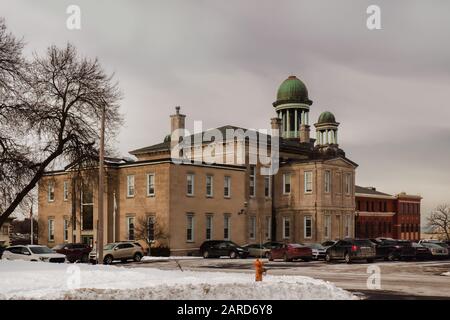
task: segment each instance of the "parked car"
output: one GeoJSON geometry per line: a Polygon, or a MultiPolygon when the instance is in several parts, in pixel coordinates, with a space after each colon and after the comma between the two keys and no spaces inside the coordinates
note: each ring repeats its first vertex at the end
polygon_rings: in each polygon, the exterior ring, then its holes
{"type": "Polygon", "coordinates": [[[318,243],[305,243],[304,245],[312,249],[312,255],[313,259],[318,260],[324,260],[325,258],[326,253],[326,249],[322,244],[318,243]]]}
{"type": "Polygon", "coordinates": [[[205,241],[200,247],[200,254],[205,258],[211,258],[215,257],[228,256],[233,259],[238,258],[245,258],[249,255],[249,251],[245,248],[238,245],[231,241],[221,240],[211,240],[209,241],[205,241]]]}
{"type": "MultiPolygon", "coordinates": [[[[105,245],[103,249],[103,264],[110,264],[116,260],[121,260],[122,262],[126,262],[131,259],[137,262],[141,261],[144,254],[143,249],[139,246],[131,242],[117,242],[115,243],[110,243],[105,245]]],[[[97,263],[98,257],[95,249],[90,252],[89,257],[90,262],[97,263]]]]}
{"type": "Polygon", "coordinates": [[[79,261],[85,263],[89,262],[89,254],[92,250],[92,249],[88,244],[84,244],[80,243],[71,244],[67,243],[69,244],[61,244],[57,245],[52,248],[53,251],[62,254],[64,254],[69,262],[73,263],[77,261],[79,261]]]}
{"type": "Polygon", "coordinates": [[[269,261],[272,261],[276,259],[282,259],[286,262],[292,261],[296,259],[300,259],[307,262],[313,259],[312,253],[312,249],[304,245],[300,244],[292,243],[287,244],[283,244],[279,247],[275,247],[270,250],[269,261]]]}
{"type": "Polygon", "coordinates": [[[406,260],[415,258],[415,249],[410,241],[403,240],[387,239],[374,239],[370,241],[375,242],[376,248],[376,258],[392,261],[397,260],[406,260]]]}
{"type": "Polygon", "coordinates": [[[431,240],[423,240],[419,241],[420,244],[427,243],[431,243],[436,244],[444,248],[449,252],[448,257],[450,257],[450,245],[448,243],[449,241],[431,240]]]}
{"type": "Polygon", "coordinates": [[[3,253],[6,248],[5,246],[1,246],[0,244],[0,260],[1,258],[3,253]]]}
{"type": "Polygon", "coordinates": [[[420,244],[425,247],[429,249],[431,252],[432,258],[438,259],[442,259],[447,258],[449,253],[447,249],[435,243],[429,242],[421,242],[420,244]]]}
{"type": "Polygon", "coordinates": [[[333,260],[345,260],[346,263],[350,263],[355,260],[366,260],[370,263],[373,262],[376,257],[376,251],[375,246],[370,240],[366,239],[347,239],[343,240],[340,240],[331,246],[327,248],[325,258],[326,262],[330,262],[333,260]]]}
{"type": "Polygon", "coordinates": [[[432,258],[432,254],[429,248],[426,247],[421,244],[414,242],[412,242],[412,247],[414,248],[415,252],[415,256],[416,260],[428,260],[432,258]]]}
{"type": "Polygon", "coordinates": [[[246,244],[248,245],[244,245],[243,248],[247,249],[249,253],[249,256],[256,257],[263,257],[268,258],[270,254],[270,249],[261,244],[246,244]]]}
{"type": "Polygon", "coordinates": [[[66,260],[66,256],[63,254],[56,253],[49,248],[45,246],[39,245],[17,245],[6,248],[2,256],[2,259],[13,260],[38,261],[56,263],[64,263],[66,260]]]}

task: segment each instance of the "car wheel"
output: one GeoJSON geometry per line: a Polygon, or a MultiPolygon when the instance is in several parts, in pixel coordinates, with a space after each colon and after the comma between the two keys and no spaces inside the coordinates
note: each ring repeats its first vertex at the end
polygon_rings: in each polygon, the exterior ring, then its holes
{"type": "Polygon", "coordinates": [[[395,259],[395,255],[393,253],[389,253],[388,258],[389,261],[394,261],[395,259]]]}
{"type": "Polygon", "coordinates": [[[133,258],[134,261],[136,262],[140,262],[142,258],[142,254],[138,253],[135,253],[134,257],[133,258]]]}
{"type": "Polygon", "coordinates": [[[346,263],[349,264],[351,263],[351,258],[349,253],[346,253],[344,258],[346,263]]]}
{"type": "Polygon", "coordinates": [[[89,259],[88,255],[87,254],[83,254],[81,258],[81,262],[84,263],[88,263],[89,259]]]}
{"type": "Polygon", "coordinates": [[[107,265],[111,264],[113,261],[113,257],[111,255],[107,255],[104,259],[103,263],[107,265]]]}
{"type": "Polygon", "coordinates": [[[235,251],[231,251],[229,254],[229,257],[232,259],[236,259],[237,257],[237,255],[235,251]]]}
{"type": "Polygon", "coordinates": [[[210,258],[210,255],[208,251],[206,249],[203,253],[203,258],[207,259],[210,258]]]}
{"type": "Polygon", "coordinates": [[[266,258],[270,260],[270,252],[266,252],[264,256],[266,258]]]}
{"type": "Polygon", "coordinates": [[[325,261],[328,263],[331,263],[332,259],[330,254],[328,252],[325,257],[325,261]]]}

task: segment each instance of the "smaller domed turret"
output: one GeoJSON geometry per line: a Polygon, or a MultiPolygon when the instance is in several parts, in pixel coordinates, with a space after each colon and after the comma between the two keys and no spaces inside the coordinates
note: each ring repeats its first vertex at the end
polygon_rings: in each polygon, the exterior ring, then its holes
{"type": "Polygon", "coordinates": [[[337,135],[339,123],[335,121],[335,117],[330,111],[324,111],[319,117],[318,121],[315,125],[316,129],[316,145],[320,147],[333,145],[337,146],[338,142],[337,135]]]}

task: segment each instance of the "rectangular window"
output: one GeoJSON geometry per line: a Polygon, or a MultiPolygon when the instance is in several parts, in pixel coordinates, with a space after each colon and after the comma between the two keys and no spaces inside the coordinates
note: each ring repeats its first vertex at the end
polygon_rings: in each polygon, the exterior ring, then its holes
{"type": "Polygon", "coordinates": [[[231,195],[231,177],[229,176],[225,176],[224,179],[224,197],[229,198],[231,195]]]}
{"type": "Polygon", "coordinates": [[[250,177],[249,184],[249,192],[250,196],[255,196],[256,192],[256,186],[255,182],[256,182],[255,178],[256,168],[255,166],[250,166],[250,172],[249,179],[250,177]]]}
{"type": "Polygon", "coordinates": [[[350,237],[351,235],[350,236],[351,224],[351,215],[346,215],[345,218],[345,237],[350,237]]]}
{"type": "Polygon", "coordinates": [[[147,237],[149,242],[154,241],[155,239],[155,226],[156,220],[155,216],[148,216],[147,221],[147,237]]]}
{"type": "Polygon", "coordinates": [[[331,216],[329,215],[325,215],[324,218],[324,236],[327,240],[328,239],[331,237],[331,216]]]}
{"type": "Polygon", "coordinates": [[[331,172],[328,170],[327,169],[324,173],[324,192],[326,193],[330,193],[331,189],[331,172]]]}
{"type": "Polygon", "coordinates": [[[194,195],[194,174],[187,174],[187,192],[186,190],[187,195],[192,196],[194,195]]]}
{"type": "Polygon", "coordinates": [[[186,241],[189,242],[193,242],[194,240],[194,218],[193,214],[187,214],[186,231],[186,241]]]}
{"type": "Polygon", "coordinates": [[[304,174],[304,192],[307,193],[312,193],[313,189],[312,175],[312,171],[305,171],[304,174]]]}
{"type": "Polygon", "coordinates": [[[340,172],[336,174],[336,193],[340,194],[342,189],[342,181],[341,176],[342,176],[340,172]]]}
{"type": "Polygon", "coordinates": [[[272,236],[272,217],[268,216],[266,218],[266,229],[265,236],[267,240],[271,240],[272,236]]]}
{"type": "Polygon", "coordinates": [[[69,220],[65,219],[63,221],[63,238],[64,242],[67,242],[69,239],[69,220]]]}
{"type": "Polygon", "coordinates": [[[287,239],[290,238],[290,218],[286,217],[283,217],[283,239],[287,239]]]}
{"type": "Polygon", "coordinates": [[[49,242],[53,242],[54,240],[54,219],[49,219],[48,222],[48,240],[49,242]]]}
{"type": "Polygon", "coordinates": [[[213,176],[209,175],[207,175],[206,178],[206,196],[209,197],[213,197],[213,176]]]}
{"type": "Polygon", "coordinates": [[[284,174],[283,175],[283,194],[290,194],[291,190],[291,175],[290,173],[286,173],[284,174]]]}
{"type": "Polygon", "coordinates": [[[53,202],[55,199],[55,182],[53,181],[49,181],[48,184],[48,202],[53,202]]]}
{"type": "Polygon", "coordinates": [[[304,219],[304,237],[307,238],[311,238],[312,236],[312,217],[310,216],[305,216],[304,219]]]}
{"type": "Polygon", "coordinates": [[[134,217],[127,217],[127,240],[134,240],[135,238],[135,237],[134,230],[135,232],[134,225],[134,217]]]}
{"type": "Polygon", "coordinates": [[[93,230],[93,212],[94,208],[93,197],[93,187],[89,185],[84,185],[82,186],[81,197],[81,230],[93,230]]]}
{"type": "Polygon", "coordinates": [[[270,175],[266,175],[265,177],[264,175],[264,192],[266,198],[271,197],[271,177],[270,175]]]}
{"type": "Polygon", "coordinates": [[[249,238],[251,239],[255,239],[256,237],[256,218],[255,216],[251,216],[250,218],[249,225],[249,238]]]}
{"type": "Polygon", "coordinates": [[[152,174],[147,174],[147,196],[154,196],[155,194],[155,174],[151,173],[152,174]]]}
{"type": "Polygon", "coordinates": [[[352,189],[352,184],[351,179],[352,175],[349,173],[345,175],[345,192],[346,194],[350,194],[352,189]]]}
{"type": "Polygon", "coordinates": [[[209,215],[211,214],[207,215],[206,216],[206,240],[212,240],[212,236],[213,220],[213,215],[209,215]]]}
{"type": "Polygon", "coordinates": [[[135,179],[134,175],[128,175],[127,178],[127,197],[134,197],[135,193],[135,179]]]}
{"type": "Polygon", "coordinates": [[[230,240],[231,222],[230,217],[229,215],[225,215],[224,218],[224,240],[230,240]]]}
{"type": "Polygon", "coordinates": [[[68,200],[69,191],[68,188],[68,181],[64,181],[63,184],[63,200],[66,201],[68,200]]]}

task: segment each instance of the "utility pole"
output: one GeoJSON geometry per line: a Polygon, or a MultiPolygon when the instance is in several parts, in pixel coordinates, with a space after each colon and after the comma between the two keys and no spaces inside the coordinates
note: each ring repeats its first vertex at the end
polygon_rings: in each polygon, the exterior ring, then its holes
{"type": "Polygon", "coordinates": [[[33,203],[31,204],[30,213],[30,228],[31,226],[30,235],[30,244],[33,245],[34,243],[34,233],[33,226],[34,228],[33,223],[33,203]]]}
{"type": "Polygon", "coordinates": [[[103,263],[103,247],[104,211],[104,149],[105,127],[105,107],[104,103],[102,107],[101,122],[100,142],[99,159],[99,173],[98,196],[98,222],[97,243],[98,263],[103,263]]]}

